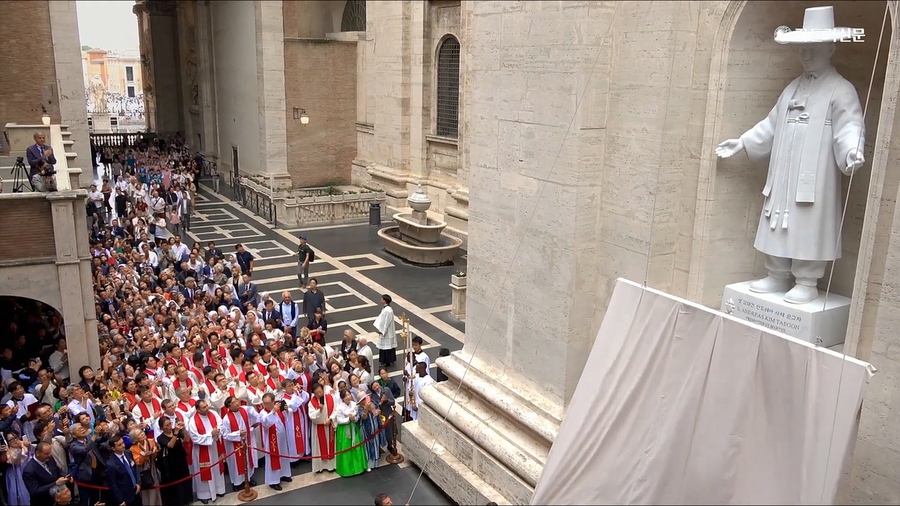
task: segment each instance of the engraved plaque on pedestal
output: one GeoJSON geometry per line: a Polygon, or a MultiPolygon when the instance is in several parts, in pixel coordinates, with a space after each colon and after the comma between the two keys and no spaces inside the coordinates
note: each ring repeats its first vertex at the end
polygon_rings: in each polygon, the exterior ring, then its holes
{"type": "Polygon", "coordinates": [[[722,311],[738,318],[793,337],[815,344],[818,338],[822,347],[830,347],[844,342],[849,318],[850,306],[850,299],[836,294],[829,294],[826,301],[824,292],[815,300],[806,304],[791,304],[783,301],[783,293],[760,294],[749,291],[749,281],[725,286],[722,302],[722,311]]]}

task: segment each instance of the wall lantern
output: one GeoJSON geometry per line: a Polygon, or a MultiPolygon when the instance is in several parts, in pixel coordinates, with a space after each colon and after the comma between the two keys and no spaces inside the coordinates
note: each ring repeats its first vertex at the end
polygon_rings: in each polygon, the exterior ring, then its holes
{"type": "Polygon", "coordinates": [[[43,114],[41,119],[44,126],[49,126],[51,122],[51,119],[48,113],[43,105],[41,106],[43,114]]]}
{"type": "Polygon", "coordinates": [[[305,109],[294,107],[293,110],[293,119],[299,119],[302,125],[307,125],[310,119],[305,109]]]}

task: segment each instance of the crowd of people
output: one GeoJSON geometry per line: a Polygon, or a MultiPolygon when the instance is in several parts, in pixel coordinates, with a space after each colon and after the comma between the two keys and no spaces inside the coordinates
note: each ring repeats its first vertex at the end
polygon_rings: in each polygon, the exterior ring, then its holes
{"type": "Polygon", "coordinates": [[[397,344],[389,294],[382,297],[382,314],[375,323],[379,338],[378,368],[368,341],[348,329],[335,347],[328,344],[325,297],[302,267],[314,254],[304,239],[297,253],[304,300],[296,302],[287,291],[277,299],[254,285],[254,255],[239,244],[227,254],[215,243],[186,245],[173,217],[189,215],[202,162],[175,137],[139,146],[102,151],[104,184],[90,194],[86,210],[91,218],[91,253],[101,364],[98,368],[68,362],[64,327],[58,313],[43,305],[13,307],[0,321],[13,340],[0,351],[0,368],[5,396],[0,405],[0,466],[5,472],[4,504],[112,504],[116,505],[209,503],[247,485],[257,487],[253,471],[261,468],[264,484],[278,491],[303,459],[311,461],[313,471],[352,476],[373,470],[385,454],[396,454],[397,418],[415,419],[421,388],[433,382],[421,338],[413,337],[401,386],[388,375],[397,344]],[[409,396],[408,409],[399,410],[400,400],[409,396]]]}

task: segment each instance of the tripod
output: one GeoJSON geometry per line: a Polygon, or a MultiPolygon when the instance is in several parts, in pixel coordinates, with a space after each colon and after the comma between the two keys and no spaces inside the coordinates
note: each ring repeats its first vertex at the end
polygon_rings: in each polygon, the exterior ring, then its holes
{"type": "Polygon", "coordinates": [[[27,185],[31,191],[35,191],[34,187],[28,175],[28,171],[24,163],[23,157],[17,157],[15,164],[11,171],[14,179],[13,193],[20,193],[25,191],[27,185]]]}

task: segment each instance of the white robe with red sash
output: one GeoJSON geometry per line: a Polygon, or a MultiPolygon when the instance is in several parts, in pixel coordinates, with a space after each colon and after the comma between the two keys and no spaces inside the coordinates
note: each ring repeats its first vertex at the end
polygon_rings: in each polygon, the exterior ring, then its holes
{"type": "Polygon", "coordinates": [[[275,485],[280,483],[282,477],[291,477],[290,460],[280,456],[288,454],[285,426],[286,418],[291,415],[287,410],[283,412],[274,411],[262,411],[261,414],[264,437],[264,448],[268,453],[265,458],[266,465],[265,470],[266,485],[275,485]]]}
{"type": "MultiPolygon", "coordinates": [[[[193,490],[197,490],[200,483],[200,477],[196,473],[200,470],[197,462],[193,456],[193,447],[194,445],[193,440],[189,439],[184,441],[183,445],[187,455],[187,461],[191,473],[193,477],[191,481],[193,490]]],[[[180,420],[189,431],[189,420],[191,420],[196,410],[192,406],[188,406],[189,409],[185,411],[177,408],[175,413],[178,420],[180,420]]],[[[178,405],[184,408],[184,402],[178,405]]]]}
{"type": "Polygon", "coordinates": [[[212,465],[225,456],[224,439],[215,440],[212,435],[212,430],[221,426],[221,420],[218,414],[210,409],[205,416],[197,412],[189,419],[187,428],[193,443],[192,458],[200,471],[199,480],[195,482],[195,492],[198,499],[204,500],[214,499],[217,495],[226,493],[224,477],[224,462],[220,465],[212,465]]]}
{"type": "Polygon", "coordinates": [[[197,392],[197,384],[192,380],[188,377],[183,381],[177,378],[173,382],[173,390],[175,390],[176,395],[181,388],[189,388],[192,396],[196,396],[197,392]]]}
{"type": "Polygon", "coordinates": [[[335,408],[335,401],[332,396],[326,395],[322,403],[315,395],[308,403],[308,412],[312,429],[311,439],[312,455],[312,471],[335,470],[335,438],[334,429],[329,422],[335,408]]]}
{"type": "Polygon", "coordinates": [[[147,426],[154,429],[153,438],[155,441],[159,434],[156,431],[156,414],[162,411],[161,403],[157,399],[153,398],[149,404],[140,400],[132,411],[133,416],[140,421],[145,422],[147,426]]]}
{"type": "MultiPolygon", "coordinates": [[[[236,444],[243,442],[239,431],[246,430],[251,437],[248,441],[251,448],[259,444],[253,440],[251,427],[259,422],[257,413],[254,409],[241,406],[238,412],[227,410],[222,418],[222,431],[225,442],[226,455],[235,450],[236,444]]],[[[244,472],[247,464],[245,448],[226,459],[229,475],[234,486],[238,486],[244,483],[244,472]]],[[[252,477],[258,461],[258,452],[252,449],[249,461],[249,476],[252,477]]]]}
{"type": "Polygon", "coordinates": [[[305,456],[311,454],[309,421],[307,404],[309,401],[309,395],[305,392],[301,391],[292,395],[284,394],[284,400],[292,412],[288,418],[286,424],[288,448],[291,456],[305,456]]]}

